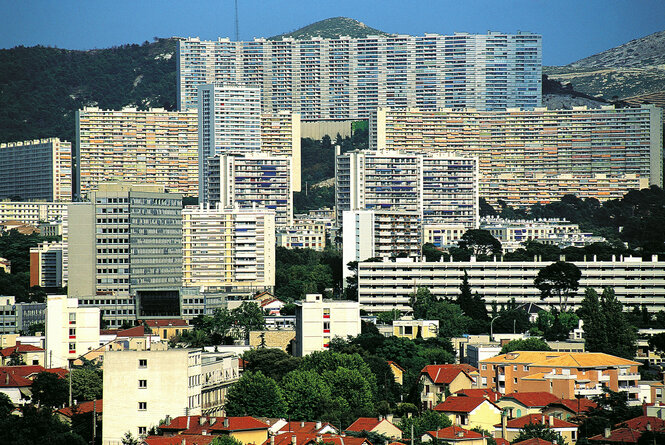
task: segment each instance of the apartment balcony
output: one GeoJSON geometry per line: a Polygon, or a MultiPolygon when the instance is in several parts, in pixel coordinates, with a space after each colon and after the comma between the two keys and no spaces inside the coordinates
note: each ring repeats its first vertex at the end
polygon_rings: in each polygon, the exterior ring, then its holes
{"type": "MultiPolygon", "coordinates": [[[[641,378],[639,373],[629,373],[625,374],[618,374],[618,380],[621,381],[627,381],[625,380],[632,381],[637,381],[641,378]]],[[[609,375],[608,377],[607,375],[608,379],[609,381],[609,375]]]]}

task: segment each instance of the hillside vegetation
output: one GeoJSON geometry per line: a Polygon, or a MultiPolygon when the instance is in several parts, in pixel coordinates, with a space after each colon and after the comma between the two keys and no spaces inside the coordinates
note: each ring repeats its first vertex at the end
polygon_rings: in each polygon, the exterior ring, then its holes
{"type": "Polygon", "coordinates": [[[319,21],[291,32],[271,37],[270,40],[277,40],[285,38],[304,39],[308,39],[312,37],[333,38],[341,36],[349,36],[355,38],[362,38],[371,35],[390,35],[387,33],[370,27],[359,21],[345,17],[335,17],[319,21]]]}
{"type": "Polygon", "coordinates": [[[75,135],[74,123],[75,111],[85,106],[97,106],[107,109],[116,109],[126,106],[135,106],[140,108],[161,107],[171,110],[176,108],[176,39],[158,39],[151,43],[127,45],[100,50],[78,51],[39,46],[0,50],[0,142],[6,142],[39,138],[54,137],[72,141],[75,135]]]}

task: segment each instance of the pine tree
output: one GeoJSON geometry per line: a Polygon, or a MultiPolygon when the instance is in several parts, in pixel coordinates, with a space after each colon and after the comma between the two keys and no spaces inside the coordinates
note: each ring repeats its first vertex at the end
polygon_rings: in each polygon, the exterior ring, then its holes
{"type": "Polygon", "coordinates": [[[588,352],[603,352],[607,350],[608,344],[606,325],[604,314],[602,311],[599,297],[597,292],[590,288],[585,290],[585,296],[580,306],[579,314],[584,322],[585,347],[588,352]]]}
{"type": "MultiPolygon", "coordinates": [[[[623,305],[616,297],[614,291],[609,288],[605,288],[601,296],[601,308],[606,321],[611,321],[611,325],[612,329],[608,329],[607,340],[607,344],[608,348],[603,352],[629,359],[634,359],[636,351],[636,330],[628,321],[627,315],[623,313],[623,305]]],[[[606,327],[610,326],[609,322],[606,327]]]]}
{"type": "Polygon", "coordinates": [[[457,299],[457,303],[465,314],[470,317],[473,317],[472,310],[473,312],[473,298],[468,278],[468,273],[464,270],[464,275],[460,289],[460,293],[457,299]]]}

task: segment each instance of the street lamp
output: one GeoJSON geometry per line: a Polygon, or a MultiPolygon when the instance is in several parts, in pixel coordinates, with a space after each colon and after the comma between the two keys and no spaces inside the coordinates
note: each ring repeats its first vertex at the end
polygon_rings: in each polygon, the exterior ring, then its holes
{"type": "Polygon", "coordinates": [[[494,321],[500,317],[502,315],[498,315],[493,318],[492,319],[490,323],[490,342],[494,341],[493,340],[493,325],[494,321]]]}

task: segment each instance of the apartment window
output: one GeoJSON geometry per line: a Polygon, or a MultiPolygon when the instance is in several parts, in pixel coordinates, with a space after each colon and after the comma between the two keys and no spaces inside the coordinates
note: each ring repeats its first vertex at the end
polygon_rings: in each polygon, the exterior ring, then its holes
{"type": "Polygon", "coordinates": [[[330,318],[330,308],[324,308],[323,311],[323,317],[326,318],[330,318]]]}
{"type": "Polygon", "coordinates": [[[139,368],[147,368],[147,359],[139,359],[138,364],[139,368]]]}
{"type": "Polygon", "coordinates": [[[323,329],[324,333],[329,333],[330,331],[330,323],[329,321],[325,321],[323,324],[323,329]]]}
{"type": "Polygon", "coordinates": [[[525,365],[523,367],[524,371],[529,371],[529,366],[525,365]]]}
{"type": "Polygon", "coordinates": [[[145,426],[139,426],[138,429],[138,434],[141,435],[146,435],[147,433],[147,427],[145,426]]]}
{"type": "Polygon", "coordinates": [[[147,388],[147,380],[139,380],[138,383],[138,387],[141,388],[147,388]]]}
{"type": "Polygon", "coordinates": [[[513,371],[517,371],[517,365],[514,365],[513,367],[513,371]]]}
{"type": "Polygon", "coordinates": [[[482,370],[487,370],[487,366],[486,364],[482,364],[481,367],[482,370]]]}
{"type": "Polygon", "coordinates": [[[138,408],[140,411],[144,411],[147,410],[147,402],[138,402],[138,408]]]}
{"type": "Polygon", "coordinates": [[[74,342],[70,342],[69,345],[69,352],[71,353],[75,353],[76,351],[76,343],[74,342]]]}
{"type": "Polygon", "coordinates": [[[69,328],[69,336],[70,338],[74,338],[76,335],[76,329],[74,328],[69,328]]]}
{"type": "Polygon", "coordinates": [[[73,313],[69,313],[69,325],[76,324],[76,314],[74,311],[73,313]]]}
{"type": "Polygon", "coordinates": [[[413,333],[413,327],[411,326],[406,326],[405,329],[405,335],[412,335],[413,333]]]}

